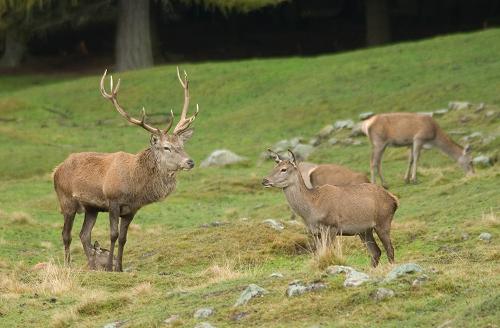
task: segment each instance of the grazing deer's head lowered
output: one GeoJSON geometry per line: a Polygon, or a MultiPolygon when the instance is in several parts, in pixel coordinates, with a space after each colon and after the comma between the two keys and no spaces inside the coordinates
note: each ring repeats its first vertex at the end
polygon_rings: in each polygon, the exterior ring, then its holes
{"type": "Polygon", "coordinates": [[[182,76],[177,67],[177,76],[184,91],[184,103],[179,121],[170,135],[169,131],[173,124],[173,111],[170,112],[170,121],[164,130],[146,123],[146,114],[143,107],[141,119],[131,117],[118,102],[119,79],[115,87],[110,76],[110,90],[106,91],[104,85],[106,70],[100,81],[100,91],[103,97],[111,102],[120,115],[129,122],[146,130],[151,134],[149,147],[135,155],[123,152],[107,153],[86,152],[72,154],[54,170],[54,185],[64,219],[64,225],[62,233],[65,250],[65,262],[70,263],[70,248],[72,226],[76,212],[85,212],[85,218],[80,236],[90,269],[95,269],[97,265],[95,261],[96,249],[91,247],[91,232],[99,212],[109,212],[110,224],[110,248],[106,268],[109,272],[113,269],[114,247],[118,239],[118,253],[114,267],[115,271],[122,271],[122,259],[124,246],[126,242],[128,227],[138,210],[145,205],[164,199],[175,189],[177,172],[181,170],[191,170],[194,166],[194,162],[184,150],[184,143],[194,134],[191,126],[198,113],[198,106],[194,115],[187,117],[189,102],[189,83],[186,72],[182,76]]]}

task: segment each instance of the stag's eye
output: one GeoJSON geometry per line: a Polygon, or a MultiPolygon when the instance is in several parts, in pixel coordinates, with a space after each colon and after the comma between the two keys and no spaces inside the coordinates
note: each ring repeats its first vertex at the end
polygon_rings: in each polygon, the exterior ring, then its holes
{"type": "Polygon", "coordinates": [[[283,173],[287,171],[287,169],[286,168],[282,168],[280,171],[283,173]]]}
{"type": "Polygon", "coordinates": [[[168,147],[164,147],[164,150],[169,152],[172,150],[168,147]]]}

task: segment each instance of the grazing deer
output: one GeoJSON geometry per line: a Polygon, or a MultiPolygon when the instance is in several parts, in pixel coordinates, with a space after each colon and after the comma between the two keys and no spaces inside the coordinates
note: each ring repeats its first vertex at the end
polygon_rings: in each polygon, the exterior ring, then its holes
{"type": "Polygon", "coordinates": [[[340,186],[345,185],[352,185],[364,183],[368,183],[369,181],[365,174],[354,171],[344,166],[333,164],[317,164],[306,162],[298,162],[298,168],[303,178],[305,183],[308,188],[317,187],[327,184],[340,186]]]}
{"type": "Polygon", "coordinates": [[[326,185],[308,189],[298,169],[294,154],[289,149],[291,160],[284,160],[276,153],[270,150],[273,155],[277,164],[269,175],[263,179],[262,184],[266,187],[276,187],[282,189],[292,209],[303,218],[306,225],[313,234],[317,234],[321,226],[329,227],[333,238],[337,235],[358,235],[365,244],[371,255],[371,263],[374,267],[378,265],[381,252],[373,236],[374,229],[383,244],[390,262],[394,263],[394,251],[390,237],[391,223],[395,212],[399,205],[398,199],[393,195],[381,187],[374,184],[366,183],[355,185],[340,186],[326,185]]]}
{"type": "Polygon", "coordinates": [[[368,137],[372,146],[372,152],[370,165],[371,173],[371,182],[376,184],[376,174],[380,177],[381,182],[384,187],[387,187],[381,171],[381,161],[384,150],[388,146],[412,146],[409,155],[408,168],[404,178],[407,183],[411,182],[416,183],[416,178],[417,164],[420,154],[421,149],[425,144],[429,144],[438,148],[457,162],[468,175],[474,173],[470,146],[462,147],[456,143],[443,131],[435,120],[431,116],[412,113],[387,113],[373,116],[366,120],[362,124],[362,130],[368,137]]]}
{"type": "Polygon", "coordinates": [[[85,212],[84,224],[79,235],[91,270],[96,268],[90,261],[91,251],[91,232],[99,212],[109,212],[110,228],[110,248],[106,270],[112,271],[115,243],[118,238],[118,253],[115,271],[122,271],[122,258],[129,225],[139,209],[148,204],[162,200],[175,190],[176,182],[176,173],[181,170],[191,170],[194,166],[194,162],[184,150],[184,144],[192,135],[193,131],[190,126],[198,113],[198,105],[195,115],[186,118],[189,104],[189,83],[185,71],[183,80],[177,68],[177,75],[184,92],[184,103],[180,119],[172,134],[168,134],[173,122],[173,112],[171,111],[169,125],[163,130],[145,123],[145,111],[143,107],[141,120],[131,117],[119,103],[117,97],[120,79],[114,89],[112,76],[110,80],[110,94],[105,90],[104,83],[107,71],[103,75],[100,82],[100,91],[103,97],[111,101],[118,113],[131,123],[143,128],[150,133],[150,147],[136,154],[122,152],[112,153],[102,153],[88,152],[71,154],[66,160],[55,168],[53,176],[55,189],[64,219],[62,234],[65,251],[65,262],[70,264],[70,254],[71,232],[75,214],[85,212]]]}

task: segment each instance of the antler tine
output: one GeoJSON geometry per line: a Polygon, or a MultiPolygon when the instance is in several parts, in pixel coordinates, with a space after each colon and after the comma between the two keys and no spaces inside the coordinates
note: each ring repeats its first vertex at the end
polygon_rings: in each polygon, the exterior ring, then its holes
{"type": "Polygon", "coordinates": [[[110,90],[111,94],[106,91],[104,87],[104,81],[107,74],[107,69],[106,69],[101,79],[100,84],[100,91],[103,97],[111,101],[118,113],[126,119],[131,123],[140,126],[151,133],[159,135],[163,132],[159,129],[145,123],[146,112],[143,106],[142,111],[142,115],[141,120],[136,119],[130,116],[120,105],[117,98],[117,94],[119,89],[120,84],[120,80],[119,78],[115,88],[113,88],[113,79],[110,75],[110,90]]]}
{"type": "Polygon", "coordinates": [[[184,79],[181,78],[180,71],[177,66],[177,76],[181,85],[184,90],[184,103],[181,114],[180,119],[174,130],[174,134],[180,134],[184,131],[187,130],[198,114],[199,112],[199,107],[197,103],[197,109],[194,115],[186,119],[187,112],[189,105],[190,96],[189,93],[189,82],[187,72],[183,70],[184,74],[184,79]]]}
{"type": "Polygon", "coordinates": [[[165,133],[169,131],[173,124],[174,118],[174,114],[172,109],[170,112],[171,116],[170,114],[170,119],[168,123],[166,130],[165,128],[165,133]]]}

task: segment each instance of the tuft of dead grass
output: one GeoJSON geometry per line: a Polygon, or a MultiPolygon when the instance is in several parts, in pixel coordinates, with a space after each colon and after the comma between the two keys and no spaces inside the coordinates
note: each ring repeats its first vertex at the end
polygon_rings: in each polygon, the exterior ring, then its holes
{"type": "Polygon", "coordinates": [[[346,262],[343,252],[342,241],[342,237],[334,235],[330,227],[328,226],[320,226],[318,229],[317,234],[314,234],[312,240],[310,247],[312,255],[311,265],[314,267],[322,270],[333,264],[344,265],[346,262]]]}
{"type": "Polygon", "coordinates": [[[20,211],[16,211],[11,213],[7,215],[9,219],[9,220],[12,224],[23,225],[34,225],[37,223],[35,219],[29,214],[25,212],[20,211]]]}
{"type": "Polygon", "coordinates": [[[490,207],[490,211],[482,214],[481,220],[481,224],[487,227],[492,227],[490,228],[498,227],[500,224],[500,217],[498,216],[498,212],[495,212],[492,207],[491,209],[490,207]]]}
{"type": "Polygon", "coordinates": [[[59,295],[69,291],[74,291],[80,287],[75,278],[75,270],[69,267],[65,267],[60,265],[56,265],[53,261],[50,261],[38,271],[38,277],[31,284],[34,291],[42,294],[59,295]]]}

